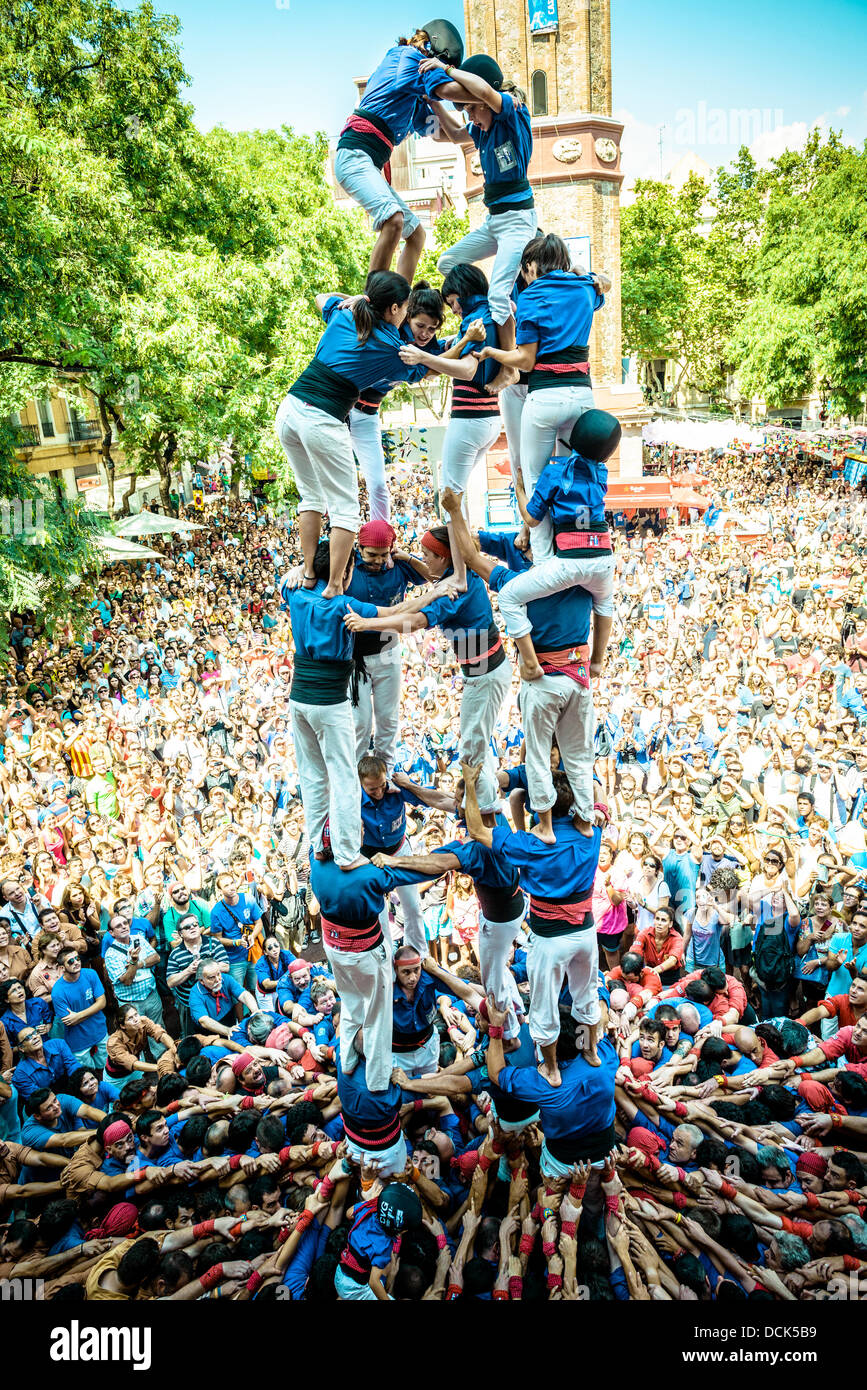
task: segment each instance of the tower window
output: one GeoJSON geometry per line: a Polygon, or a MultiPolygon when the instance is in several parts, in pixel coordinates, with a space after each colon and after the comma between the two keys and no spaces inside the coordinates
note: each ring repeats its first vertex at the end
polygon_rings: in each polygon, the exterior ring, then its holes
{"type": "Polygon", "coordinates": [[[544,70],[537,70],[532,73],[531,82],[533,116],[543,116],[548,114],[548,93],[547,76],[544,70]]]}

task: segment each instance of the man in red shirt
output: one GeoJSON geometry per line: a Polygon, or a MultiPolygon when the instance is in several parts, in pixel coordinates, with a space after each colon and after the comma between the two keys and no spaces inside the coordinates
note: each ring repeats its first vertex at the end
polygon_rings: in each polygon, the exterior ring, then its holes
{"type": "MultiPolygon", "coordinates": [[[[841,1028],[837,1034],[806,1053],[790,1058],[780,1065],[788,1075],[800,1069],[818,1066],[824,1061],[835,1063],[839,1057],[846,1056],[845,1070],[855,1073],[867,1081],[867,1017],[861,1017],[854,1026],[841,1028]]],[[[838,1069],[835,1064],[824,1071],[811,1073],[811,1081],[826,1081],[835,1078],[838,1069]]]]}
{"type": "Polygon", "coordinates": [[[867,1013],[867,978],[862,974],[854,978],[847,993],[826,997],[815,1007],[804,1013],[797,1021],[808,1027],[824,1019],[833,1018],[837,1019],[838,1029],[853,1026],[867,1013]]]}

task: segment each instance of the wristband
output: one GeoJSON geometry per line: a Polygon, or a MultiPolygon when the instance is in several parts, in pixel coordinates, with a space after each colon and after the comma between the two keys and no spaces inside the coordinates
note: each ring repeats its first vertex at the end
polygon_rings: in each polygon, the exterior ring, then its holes
{"type": "Polygon", "coordinates": [[[440,1251],[447,1248],[448,1243],[445,1234],[441,1231],[436,1235],[437,1246],[440,1251]]]}
{"type": "Polygon", "coordinates": [[[730,1200],[734,1200],[737,1196],[737,1192],[733,1184],[726,1180],[721,1184],[720,1191],[722,1196],[730,1200]]]}
{"type": "Polygon", "coordinates": [[[557,1252],[555,1242],[551,1240],[543,1240],[542,1244],[543,1252],[546,1258],[552,1258],[557,1252]]]}
{"type": "Polygon", "coordinates": [[[219,1263],[213,1267],[200,1277],[200,1284],[206,1291],[210,1291],[213,1287],[222,1281],[223,1277],[223,1264],[219,1263]]]}
{"type": "Polygon", "coordinates": [[[288,1228],[285,1228],[280,1231],[277,1240],[278,1246],[282,1246],[289,1238],[292,1233],[288,1228]]]}
{"type": "Polygon", "coordinates": [[[177,1113],[180,1108],[180,1101],[172,1101],[165,1109],[164,1114],[172,1114],[177,1113]]]}
{"type": "Polygon", "coordinates": [[[831,1125],[832,1129],[839,1129],[843,1124],[843,1116],[837,1112],[831,1114],[831,1125]]]}
{"type": "Polygon", "coordinates": [[[322,1142],[323,1141],[315,1141],[312,1146],[311,1155],[314,1159],[318,1157],[322,1142]]]}
{"type": "Polygon", "coordinates": [[[313,1087],[307,1087],[302,1093],[301,1100],[308,1102],[313,1102],[313,1087]]]}
{"type": "Polygon", "coordinates": [[[861,1261],[856,1257],[849,1254],[844,1254],[843,1259],[843,1268],[849,1271],[860,1270],[861,1266],[861,1261]]]}
{"type": "Polygon", "coordinates": [[[493,1166],[494,1160],[493,1156],[482,1153],[479,1153],[478,1166],[485,1174],[493,1166]]]}
{"type": "Polygon", "coordinates": [[[229,1162],[230,1171],[237,1171],[240,1167],[242,1155],[234,1155],[230,1157],[229,1162]]]}
{"type": "Polygon", "coordinates": [[[803,1056],[799,1054],[800,1055],[793,1056],[790,1060],[795,1064],[795,1068],[798,1069],[803,1066],[803,1056]]]}
{"type": "Polygon", "coordinates": [[[503,1039],[504,1030],[502,1025],[498,1026],[489,1025],[488,1032],[489,1038],[498,1039],[503,1039]]]}
{"type": "Polygon", "coordinates": [[[215,1229],[215,1219],[210,1219],[197,1224],[193,1226],[193,1236],[194,1240],[198,1240],[209,1234],[213,1233],[215,1229]]]}
{"type": "Polygon", "coordinates": [[[446,1293],[446,1301],[453,1301],[462,1296],[462,1285],[450,1284],[446,1293]]]}
{"type": "Polygon", "coordinates": [[[807,1209],[817,1209],[820,1205],[819,1197],[814,1193],[805,1193],[807,1209]]]}
{"type": "Polygon", "coordinates": [[[569,1195],[575,1205],[580,1205],[583,1201],[587,1186],[574,1182],[570,1186],[569,1195]]]}
{"type": "Polygon", "coordinates": [[[576,1229],[577,1223],[574,1221],[563,1220],[561,1223],[561,1234],[575,1239],[576,1233],[576,1229]]]}
{"type": "Polygon", "coordinates": [[[135,1170],[130,1174],[131,1180],[134,1184],[146,1178],[146,1168],[140,1168],[135,1170]]]}
{"type": "Polygon", "coordinates": [[[296,1232],[305,1232],[314,1220],[314,1213],[308,1209],[304,1209],[300,1214],[295,1227],[296,1232]]]}
{"type": "Polygon", "coordinates": [[[420,1111],[424,1108],[424,1100],[421,1098],[416,1098],[413,1102],[413,1109],[416,1113],[420,1111]]]}
{"type": "Polygon", "coordinates": [[[519,1246],[519,1253],[528,1255],[532,1253],[536,1239],[532,1233],[522,1233],[520,1237],[519,1246]]]}
{"type": "Polygon", "coordinates": [[[502,1141],[498,1139],[494,1139],[492,1143],[492,1152],[497,1155],[502,1155],[505,1151],[505,1147],[502,1141]]]}
{"type": "Polygon", "coordinates": [[[284,1146],[278,1153],[278,1157],[281,1163],[282,1164],[288,1162],[291,1157],[291,1146],[284,1146]]]}
{"type": "Polygon", "coordinates": [[[336,1183],[329,1176],[325,1176],[317,1186],[315,1190],[317,1197],[324,1200],[329,1200],[335,1191],[336,1183]]]}
{"type": "Polygon", "coordinates": [[[243,1220],[239,1220],[230,1230],[229,1235],[230,1239],[237,1239],[241,1233],[243,1224],[243,1220]]]}
{"type": "Polygon", "coordinates": [[[605,1209],[607,1214],[618,1215],[620,1211],[620,1197],[619,1193],[605,1195],[605,1209]]]}
{"type": "Polygon", "coordinates": [[[258,1271],[254,1271],[246,1283],[246,1287],[251,1294],[255,1294],[261,1286],[263,1282],[263,1277],[258,1271]]]}
{"type": "Polygon", "coordinates": [[[514,1301],[520,1300],[522,1296],[522,1278],[519,1276],[511,1276],[509,1279],[509,1296],[514,1301]]]}
{"type": "Polygon", "coordinates": [[[253,1096],[247,1096],[242,1099],[239,1109],[244,1110],[249,1110],[255,1107],[255,1102],[253,1096]]]}
{"type": "Polygon", "coordinates": [[[509,1297],[509,1293],[507,1289],[494,1289],[492,1292],[492,1299],[495,1301],[508,1301],[509,1297]]]}
{"type": "Polygon", "coordinates": [[[563,1287],[563,1280],[562,1276],[555,1274],[548,1274],[547,1281],[549,1291],[552,1292],[563,1287]]]}
{"type": "Polygon", "coordinates": [[[676,1102],[674,1112],[678,1118],[684,1118],[688,1113],[687,1106],[682,1102],[676,1102]]]}
{"type": "Polygon", "coordinates": [[[674,1206],[681,1212],[688,1206],[688,1200],[686,1194],[676,1192],[672,1193],[674,1206]]]}

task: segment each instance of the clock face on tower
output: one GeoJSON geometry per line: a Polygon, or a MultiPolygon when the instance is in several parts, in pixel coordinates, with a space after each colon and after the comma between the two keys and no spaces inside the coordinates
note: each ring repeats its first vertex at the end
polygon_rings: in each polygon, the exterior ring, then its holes
{"type": "Polygon", "coordinates": [[[617,160],[618,150],[616,144],[610,137],[600,137],[595,140],[595,149],[597,156],[602,162],[609,163],[613,163],[617,160]]]}

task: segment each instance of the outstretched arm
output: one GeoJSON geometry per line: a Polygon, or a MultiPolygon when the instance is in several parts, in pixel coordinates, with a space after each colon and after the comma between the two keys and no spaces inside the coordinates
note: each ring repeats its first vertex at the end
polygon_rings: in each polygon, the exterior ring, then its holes
{"type": "Polygon", "coordinates": [[[492,572],[502,561],[483,554],[478,548],[473,538],[461,509],[461,497],[449,488],[445,488],[441,499],[444,510],[448,513],[453,542],[457,544],[462,558],[467,568],[474,572],[487,582],[492,572]]]}
{"type": "Polygon", "coordinates": [[[465,785],[465,794],[464,815],[471,838],[490,847],[493,841],[492,829],[484,823],[477,799],[477,784],[481,768],[462,762],[461,767],[465,785]]]}

